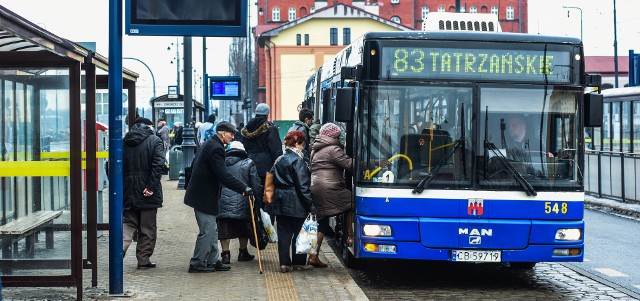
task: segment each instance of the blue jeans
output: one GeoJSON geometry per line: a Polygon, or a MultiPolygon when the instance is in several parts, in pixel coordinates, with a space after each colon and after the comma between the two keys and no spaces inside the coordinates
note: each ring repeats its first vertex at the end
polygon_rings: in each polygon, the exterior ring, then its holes
{"type": "Polygon", "coordinates": [[[194,209],[196,219],[199,229],[199,233],[196,240],[193,256],[190,261],[190,266],[205,266],[208,264],[214,264],[219,260],[220,254],[218,246],[218,238],[216,216],[195,210],[194,209]]]}

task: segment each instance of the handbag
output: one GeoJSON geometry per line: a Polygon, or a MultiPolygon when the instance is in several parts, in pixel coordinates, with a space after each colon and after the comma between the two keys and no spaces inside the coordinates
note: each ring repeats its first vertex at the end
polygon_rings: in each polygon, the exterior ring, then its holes
{"type": "Polygon", "coordinates": [[[276,190],[274,180],[274,174],[271,172],[266,172],[264,191],[263,201],[267,204],[272,204],[274,199],[275,191],[276,190]]]}
{"type": "Polygon", "coordinates": [[[255,239],[253,235],[250,236],[249,241],[252,246],[260,250],[264,250],[269,242],[269,235],[266,230],[264,224],[260,211],[260,209],[253,207],[255,221],[254,226],[255,224],[255,229],[257,236],[257,245],[255,239]]]}

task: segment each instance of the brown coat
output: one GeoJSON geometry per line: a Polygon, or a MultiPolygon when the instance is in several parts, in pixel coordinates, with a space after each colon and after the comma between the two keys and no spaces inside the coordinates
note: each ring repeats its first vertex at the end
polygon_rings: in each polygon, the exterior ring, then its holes
{"type": "Polygon", "coordinates": [[[315,203],[317,217],[320,218],[337,214],[351,209],[351,193],[346,187],[344,176],[344,170],[352,171],[352,159],[346,155],[343,148],[337,139],[322,135],[318,135],[312,147],[311,160],[311,190],[313,199],[315,203]]]}

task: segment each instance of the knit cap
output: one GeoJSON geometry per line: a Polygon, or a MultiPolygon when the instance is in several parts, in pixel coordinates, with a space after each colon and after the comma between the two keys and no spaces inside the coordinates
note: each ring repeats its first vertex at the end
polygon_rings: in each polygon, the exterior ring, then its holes
{"type": "Polygon", "coordinates": [[[270,110],[269,106],[265,103],[262,103],[258,104],[255,111],[255,115],[269,115],[270,110]]]}
{"type": "Polygon", "coordinates": [[[238,149],[244,151],[246,151],[242,142],[238,141],[232,141],[230,144],[230,149],[238,149]]]}
{"type": "Polygon", "coordinates": [[[327,123],[321,127],[319,133],[321,135],[328,136],[336,139],[339,138],[341,131],[339,127],[336,124],[332,123],[327,123]]]}

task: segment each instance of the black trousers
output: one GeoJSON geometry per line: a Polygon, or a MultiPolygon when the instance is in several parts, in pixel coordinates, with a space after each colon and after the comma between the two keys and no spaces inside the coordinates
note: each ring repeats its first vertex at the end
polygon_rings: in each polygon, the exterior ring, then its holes
{"type": "Polygon", "coordinates": [[[276,215],[277,221],[278,249],[280,265],[284,265],[288,266],[295,265],[306,265],[307,254],[296,254],[296,240],[306,218],[299,218],[280,215],[276,215]]]}

